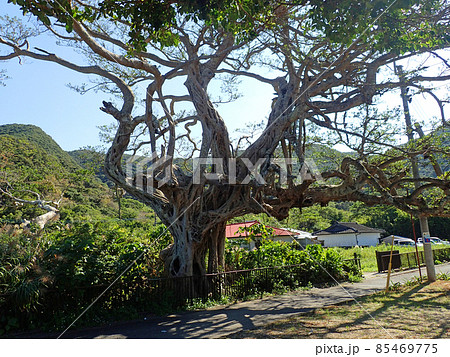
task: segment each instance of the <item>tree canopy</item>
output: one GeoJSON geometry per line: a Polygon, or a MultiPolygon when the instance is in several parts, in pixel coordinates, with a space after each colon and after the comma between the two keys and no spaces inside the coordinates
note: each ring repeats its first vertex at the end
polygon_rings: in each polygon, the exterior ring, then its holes
{"type": "Polygon", "coordinates": [[[118,185],[153,208],[174,236],[174,244],[161,253],[169,274],[179,276],[215,271],[223,266],[225,226],[228,219],[248,213],[265,213],[280,219],[286,218],[290,209],[338,201],[360,201],[369,205],[388,204],[416,215],[450,217],[449,174],[439,166],[448,160],[448,147],[437,139],[448,134],[448,123],[444,113],[444,101],[433,92],[434,83],[446,84],[450,77],[448,62],[441,51],[448,48],[450,6],[447,1],[314,1],[107,1],[93,2],[50,0],[10,0],[38,17],[42,24],[36,34],[24,25],[13,29],[1,25],[0,45],[10,50],[0,60],[7,60],[23,56],[53,62],[84,74],[96,75],[99,79],[92,87],[118,95],[114,102],[103,101],[101,110],[116,119],[116,132],[105,160],[106,174],[118,185]],[[220,79],[231,101],[235,96],[240,77],[274,89],[271,111],[249,133],[234,141],[226,127],[212,92],[213,80],[220,79]],[[375,108],[385,94],[403,86],[411,87],[412,94],[425,93],[440,109],[441,117],[427,124],[431,134],[425,135],[420,125],[407,129],[415,131],[412,143],[401,145],[402,119],[398,113],[375,108]],[[50,32],[60,41],[84,54],[89,64],[79,64],[42,49],[30,49],[31,36],[44,31],[50,32]],[[353,150],[352,154],[331,158],[323,156],[326,165],[318,167],[307,155],[311,145],[330,145],[340,143],[353,150]],[[432,170],[430,175],[415,178],[410,175],[411,157],[420,157],[432,170]],[[187,158],[198,157],[193,166],[179,161],[180,152],[187,158]],[[399,79],[396,63],[410,64],[399,79]],[[126,152],[134,154],[133,159],[123,163],[126,152]],[[428,68],[427,59],[439,62],[428,68]]]}
{"type": "Polygon", "coordinates": [[[66,26],[67,31],[72,32],[74,21],[93,21],[103,18],[122,22],[128,26],[129,43],[134,49],[145,50],[149,41],[155,41],[164,46],[179,44],[179,35],[176,30],[181,16],[185,20],[204,24],[233,34],[236,40],[250,40],[256,38],[262,29],[273,29],[283,25],[284,16],[289,12],[308,12],[308,18],[304,20],[311,29],[322,32],[330,41],[349,44],[357,38],[368,40],[374,46],[380,49],[403,51],[433,46],[441,46],[450,40],[445,23],[437,23],[432,20],[433,15],[443,16],[445,9],[441,9],[441,1],[437,0],[423,2],[415,0],[377,1],[357,1],[345,0],[335,1],[313,0],[281,1],[259,0],[204,0],[200,1],[186,0],[163,1],[159,0],[139,1],[121,1],[105,0],[92,3],[88,2],[65,0],[8,0],[20,6],[24,13],[31,12],[47,25],[51,24],[53,18],[66,26]],[[410,29],[402,25],[412,20],[416,22],[417,29],[412,38],[410,29]],[[377,35],[371,37],[370,27],[374,26],[376,21],[377,35]]]}

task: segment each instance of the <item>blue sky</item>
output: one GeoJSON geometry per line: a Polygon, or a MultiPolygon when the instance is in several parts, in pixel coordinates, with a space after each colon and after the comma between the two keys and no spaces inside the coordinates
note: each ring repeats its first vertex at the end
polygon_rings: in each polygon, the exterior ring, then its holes
{"type": "MultiPolygon", "coordinates": [[[[78,83],[83,82],[83,75],[75,73],[52,63],[46,63],[24,58],[21,65],[17,59],[0,62],[0,69],[6,69],[9,79],[5,81],[6,87],[0,86],[0,124],[15,123],[36,125],[40,127],[57,141],[64,150],[73,150],[86,145],[96,145],[98,141],[98,131],[95,126],[111,123],[111,119],[99,110],[102,99],[108,99],[99,95],[89,94],[82,96],[67,87],[67,82],[78,83]]],[[[0,14],[7,14],[20,17],[21,13],[16,6],[2,2],[0,2],[0,14]]],[[[47,48],[50,43],[49,38],[44,38],[36,42],[32,42],[32,46],[47,48]]]]}

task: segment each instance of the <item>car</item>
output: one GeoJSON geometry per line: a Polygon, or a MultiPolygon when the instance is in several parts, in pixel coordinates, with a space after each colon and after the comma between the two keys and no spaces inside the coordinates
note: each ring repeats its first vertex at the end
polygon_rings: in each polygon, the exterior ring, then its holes
{"type": "MultiPolygon", "coordinates": [[[[413,239],[404,237],[391,235],[391,236],[386,237],[381,240],[383,243],[389,245],[393,243],[396,246],[415,246],[415,243],[413,239]]],[[[416,245],[420,246],[423,245],[419,243],[416,245]]]]}
{"type": "Polygon", "coordinates": [[[398,241],[394,240],[394,245],[403,246],[415,246],[414,241],[398,241]]]}
{"type": "Polygon", "coordinates": [[[439,244],[450,245],[450,242],[449,242],[445,240],[443,240],[437,237],[432,237],[430,238],[433,243],[434,241],[434,244],[439,244]]]}
{"type": "MultiPolygon", "coordinates": [[[[414,241],[413,240],[405,241],[398,241],[394,240],[394,245],[403,246],[414,246],[416,245],[414,241]]],[[[417,242],[417,246],[422,246],[423,244],[419,242],[417,242]]]]}
{"type": "MultiPolygon", "coordinates": [[[[439,239],[441,238],[435,237],[430,237],[430,242],[433,244],[441,244],[450,245],[450,242],[439,239]]],[[[417,239],[417,242],[423,244],[423,238],[421,237],[417,239]]]]}
{"type": "Polygon", "coordinates": [[[399,246],[414,246],[415,244],[413,240],[408,238],[403,238],[399,239],[394,239],[394,245],[399,246]]]}

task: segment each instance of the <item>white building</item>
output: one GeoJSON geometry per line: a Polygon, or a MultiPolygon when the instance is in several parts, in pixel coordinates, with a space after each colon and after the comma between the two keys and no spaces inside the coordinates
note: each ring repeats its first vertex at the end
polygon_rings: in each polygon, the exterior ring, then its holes
{"type": "Polygon", "coordinates": [[[385,230],[368,227],[354,222],[336,222],[331,226],[324,230],[318,231],[313,233],[319,240],[324,242],[324,247],[342,247],[365,246],[376,246],[380,241],[381,235],[385,230]]]}

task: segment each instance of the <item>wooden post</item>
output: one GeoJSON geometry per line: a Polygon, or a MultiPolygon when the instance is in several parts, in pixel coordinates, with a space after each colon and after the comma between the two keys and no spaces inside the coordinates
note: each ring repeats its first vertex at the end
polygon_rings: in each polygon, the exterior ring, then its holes
{"type": "Polygon", "coordinates": [[[392,241],[390,254],[390,258],[388,268],[388,272],[386,285],[385,292],[386,294],[389,290],[390,277],[391,273],[392,265],[393,249],[394,243],[394,238],[393,236],[392,241]]]}
{"type": "Polygon", "coordinates": [[[415,251],[418,267],[420,279],[420,282],[422,282],[422,277],[421,268],[420,259],[418,251],[417,243],[417,239],[414,222],[413,218],[412,213],[410,213],[410,217],[412,225],[413,234],[415,246],[415,251]]]}

